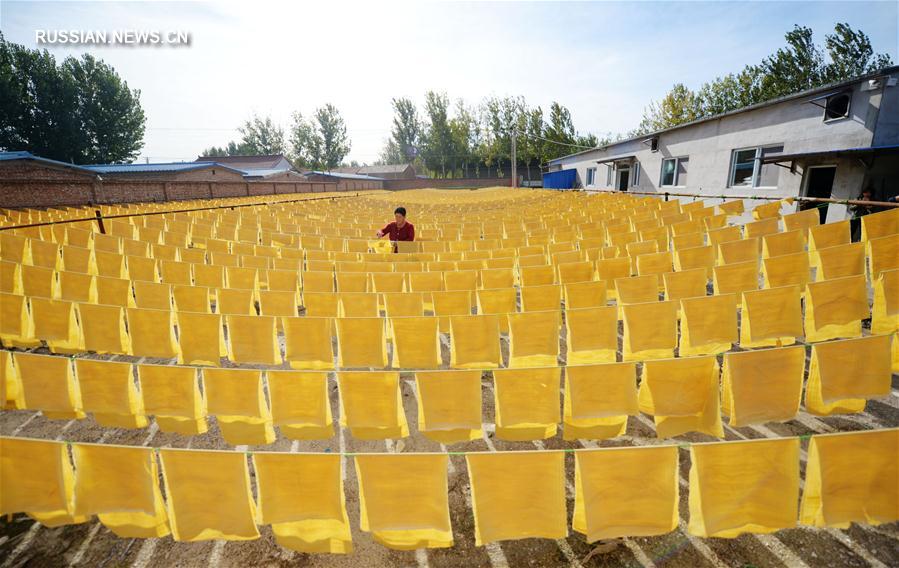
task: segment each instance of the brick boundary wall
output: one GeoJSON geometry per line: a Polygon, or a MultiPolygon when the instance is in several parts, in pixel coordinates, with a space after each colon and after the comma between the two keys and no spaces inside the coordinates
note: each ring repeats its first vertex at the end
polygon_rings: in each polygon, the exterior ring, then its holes
{"type": "Polygon", "coordinates": [[[107,204],[138,202],[155,202],[300,193],[318,193],[382,189],[401,190],[429,188],[444,189],[465,189],[496,186],[511,186],[511,178],[472,178],[438,179],[425,178],[385,180],[298,181],[244,180],[238,175],[224,179],[206,180],[198,174],[181,176],[180,180],[157,175],[142,178],[100,177],[86,172],[60,167],[44,167],[30,163],[12,162],[0,166],[0,207],[8,208],[27,207],[50,207],[70,205],[107,204]]]}
{"type": "Polygon", "coordinates": [[[49,207],[69,205],[110,204],[135,202],[172,201],[297,193],[318,193],[350,190],[329,182],[204,182],[200,181],[182,182],[146,181],[95,181],[89,178],[68,180],[30,179],[16,180],[0,179],[0,207],[8,208],[23,207],[49,207]]]}
{"type": "Polygon", "coordinates": [[[383,188],[387,190],[400,190],[430,188],[439,189],[467,189],[500,186],[505,187],[511,186],[511,177],[504,178],[451,178],[445,179],[427,178],[384,180],[383,184],[383,188]]]}

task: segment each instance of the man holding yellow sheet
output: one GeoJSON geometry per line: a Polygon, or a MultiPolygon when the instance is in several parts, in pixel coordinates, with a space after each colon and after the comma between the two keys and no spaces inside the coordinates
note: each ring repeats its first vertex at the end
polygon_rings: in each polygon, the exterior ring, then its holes
{"type": "Polygon", "coordinates": [[[390,241],[394,242],[399,241],[415,241],[415,232],[414,225],[406,221],[406,209],[403,207],[397,207],[395,210],[395,221],[388,224],[376,233],[376,237],[379,239],[388,234],[390,241]]]}

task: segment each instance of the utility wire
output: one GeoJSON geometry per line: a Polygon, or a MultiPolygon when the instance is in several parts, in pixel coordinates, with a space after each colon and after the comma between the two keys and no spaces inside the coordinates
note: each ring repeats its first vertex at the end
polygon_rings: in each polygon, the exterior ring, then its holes
{"type": "Polygon", "coordinates": [[[526,137],[536,138],[548,142],[564,146],[583,149],[596,149],[596,146],[591,146],[562,142],[550,139],[536,135],[522,134],[526,137]]]}

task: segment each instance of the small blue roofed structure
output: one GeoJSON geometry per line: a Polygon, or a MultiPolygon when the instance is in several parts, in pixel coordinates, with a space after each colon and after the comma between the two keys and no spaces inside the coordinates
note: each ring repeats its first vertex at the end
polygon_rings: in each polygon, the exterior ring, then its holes
{"type": "Polygon", "coordinates": [[[567,169],[556,171],[543,173],[543,187],[549,189],[573,189],[577,187],[577,169],[567,169]]]}
{"type": "Polygon", "coordinates": [[[33,154],[27,151],[4,151],[0,153],[0,161],[33,161],[41,164],[79,171],[83,173],[96,175],[97,172],[91,170],[87,167],[42,157],[33,154]]]}

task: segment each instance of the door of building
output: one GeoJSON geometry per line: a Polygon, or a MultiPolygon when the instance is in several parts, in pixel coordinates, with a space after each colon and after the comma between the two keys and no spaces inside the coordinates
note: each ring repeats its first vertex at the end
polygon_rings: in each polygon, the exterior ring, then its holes
{"type": "MultiPolygon", "coordinates": [[[[832,192],[836,169],[836,166],[828,165],[830,166],[812,166],[807,169],[806,178],[806,188],[804,194],[807,197],[828,198],[832,197],[832,192]]],[[[811,202],[803,202],[801,209],[807,209],[818,207],[820,217],[820,221],[823,225],[826,220],[828,205],[811,202]]]]}
{"type": "Polygon", "coordinates": [[[617,189],[620,191],[627,191],[629,183],[629,169],[618,169],[618,180],[617,189]]]}

